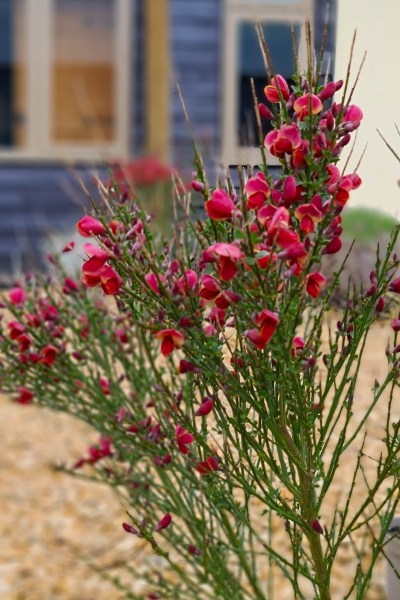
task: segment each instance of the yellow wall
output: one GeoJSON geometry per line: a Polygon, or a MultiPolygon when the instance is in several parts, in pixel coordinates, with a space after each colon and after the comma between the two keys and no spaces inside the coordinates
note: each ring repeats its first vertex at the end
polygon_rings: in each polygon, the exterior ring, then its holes
{"type": "Polygon", "coordinates": [[[400,155],[400,137],[395,130],[394,122],[400,127],[400,72],[399,68],[400,50],[400,0],[339,0],[336,54],[336,79],[344,78],[353,32],[357,28],[357,37],[355,57],[355,65],[352,70],[353,82],[364,51],[368,51],[366,61],[353,101],[360,106],[364,113],[364,119],[359,130],[355,151],[349,165],[354,168],[366,143],[369,143],[362,163],[358,171],[363,180],[363,185],[353,193],[350,202],[352,206],[364,205],[381,209],[400,218],[400,189],[396,183],[400,178],[400,165],[385,146],[376,131],[377,127],[400,155]]]}

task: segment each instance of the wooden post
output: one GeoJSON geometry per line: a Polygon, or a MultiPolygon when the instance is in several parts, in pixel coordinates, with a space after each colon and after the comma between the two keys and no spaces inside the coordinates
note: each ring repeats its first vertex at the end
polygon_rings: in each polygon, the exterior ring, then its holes
{"type": "Polygon", "coordinates": [[[145,0],[145,97],[146,153],[165,162],[169,162],[170,122],[170,58],[169,35],[169,0],[145,0]]]}

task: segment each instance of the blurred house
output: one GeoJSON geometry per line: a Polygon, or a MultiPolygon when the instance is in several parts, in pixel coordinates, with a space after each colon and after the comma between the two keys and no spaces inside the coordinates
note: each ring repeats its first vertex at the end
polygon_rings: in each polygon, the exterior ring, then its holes
{"type": "Polygon", "coordinates": [[[254,27],[256,22],[262,23],[276,69],[289,79],[293,72],[291,45],[292,28],[300,42],[300,56],[304,51],[304,23],[307,18],[314,24],[315,46],[319,50],[325,16],[329,12],[329,34],[323,70],[327,77],[332,78],[334,57],[336,0],[310,0],[0,0],[0,273],[11,273],[41,264],[45,236],[50,230],[72,229],[85,201],[75,176],[89,182],[95,168],[106,174],[105,164],[144,155],[153,156],[187,173],[192,165],[191,135],[195,136],[208,165],[256,163],[256,136],[250,78],[254,78],[257,93],[261,96],[265,81],[265,70],[254,27]],[[179,82],[190,120],[186,122],[177,88],[179,82]]]}

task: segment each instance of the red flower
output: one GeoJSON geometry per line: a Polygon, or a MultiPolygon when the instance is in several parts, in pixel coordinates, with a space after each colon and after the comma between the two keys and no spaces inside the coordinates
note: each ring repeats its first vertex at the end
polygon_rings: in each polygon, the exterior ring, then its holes
{"type": "Polygon", "coordinates": [[[195,413],[195,416],[206,416],[212,411],[214,403],[213,399],[208,397],[204,397],[206,398],[203,398],[201,406],[199,407],[195,413]]]}
{"type": "Polygon", "coordinates": [[[322,212],[312,203],[308,204],[304,204],[297,207],[294,213],[295,217],[300,220],[300,229],[305,233],[314,232],[314,224],[318,223],[322,220],[323,216],[322,212]]]}
{"type": "Polygon", "coordinates": [[[245,186],[245,190],[247,197],[247,206],[250,210],[262,206],[266,199],[271,195],[271,191],[263,173],[259,172],[255,177],[250,178],[247,182],[245,186]]]}
{"type": "Polygon", "coordinates": [[[154,531],[158,532],[168,527],[170,524],[172,520],[172,518],[170,514],[168,512],[160,521],[154,529],[154,531]]]}
{"type": "Polygon", "coordinates": [[[308,294],[314,298],[316,298],[320,293],[322,289],[326,283],[326,278],[322,274],[318,272],[313,272],[315,273],[308,274],[305,279],[306,281],[306,289],[308,294]]]}
{"type": "Polygon", "coordinates": [[[34,393],[29,390],[23,386],[21,386],[17,388],[19,395],[16,399],[16,402],[20,404],[24,404],[25,405],[31,403],[31,402],[34,397],[34,393]]]}
{"type": "Polygon", "coordinates": [[[175,432],[175,438],[179,449],[181,453],[186,455],[189,451],[187,446],[195,441],[194,435],[189,432],[180,425],[177,425],[175,432]]]}
{"type": "Polygon", "coordinates": [[[218,458],[211,456],[204,461],[199,462],[195,464],[195,469],[199,472],[201,476],[205,476],[209,474],[214,471],[218,471],[220,467],[219,466],[218,458]]]}
{"type": "Polygon", "coordinates": [[[296,99],[293,107],[300,121],[304,120],[304,118],[308,116],[311,108],[311,115],[317,115],[322,111],[323,105],[320,99],[317,95],[311,94],[306,94],[296,99]]]}
{"type": "Polygon", "coordinates": [[[276,329],[279,322],[279,318],[278,314],[264,308],[261,312],[256,315],[254,321],[258,328],[249,330],[246,332],[246,336],[258,349],[263,350],[266,346],[275,332],[276,329]]]}
{"type": "Polygon", "coordinates": [[[128,533],[136,535],[138,532],[134,527],[129,524],[125,522],[122,524],[123,529],[128,533]]]}
{"type": "Polygon", "coordinates": [[[82,265],[83,281],[89,287],[94,287],[100,283],[100,277],[105,264],[109,256],[108,252],[92,244],[84,244],[83,249],[90,258],[82,265]]]}
{"type": "Polygon", "coordinates": [[[237,265],[242,256],[240,248],[236,244],[221,243],[212,244],[203,254],[203,258],[208,259],[209,262],[216,260],[218,265],[218,274],[223,281],[229,281],[235,276],[238,271],[238,267],[237,265]]]}
{"type": "Polygon", "coordinates": [[[57,355],[59,354],[59,350],[55,347],[51,345],[46,345],[40,352],[40,360],[39,362],[48,366],[52,365],[56,359],[57,355]]]}
{"type": "Polygon", "coordinates": [[[389,290],[395,293],[400,293],[400,277],[392,281],[391,282],[389,286],[389,290]]]}
{"type": "Polygon", "coordinates": [[[122,278],[120,276],[114,269],[114,268],[106,264],[101,271],[100,276],[100,282],[103,292],[108,295],[115,295],[119,290],[123,282],[122,278]]]}
{"type": "Polygon", "coordinates": [[[267,344],[275,332],[275,331],[279,322],[279,316],[277,313],[273,312],[268,309],[264,309],[259,313],[257,314],[254,320],[255,323],[259,329],[260,335],[267,344]]]}
{"type": "Polygon", "coordinates": [[[175,329],[164,329],[154,334],[155,338],[162,340],[161,347],[161,351],[164,356],[167,356],[172,353],[175,348],[179,348],[183,345],[184,341],[184,336],[179,332],[175,329]]]}
{"type": "Polygon", "coordinates": [[[264,141],[265,147],[270,151],[272,155],[282,158],[286,154],[291,154],[294,150],[302,145],[302,141],[299,129],[298,129],[297,125],[291,124],[293,125],[284,125],[278,130],[275,129],[267,134],[264,141]]]}
{"type": "Polygon", "coordinates": [[[25,326],[20,323],[16,321],[12,321],[8,323],[9,332],[9,336],[11,340],[12,340],[16,339],[25,332],[25,326]]]}
{"type": "Polygon", "coordinates": [[[226,220],[231,218],[232,213],[235,209],[235,205],[230,197],[223,189],[217,189],[213,191],[210,199],[205,203],[205,208],[208,215],[210,219],[218,221],[226,220]]]}
{"type": "Polygon", "coordinates": [[[86,237],[90,237],[100,235],[106,232],[106,230],[104,226],[101,222],[94,218],[86,214],[77,224],[77,229],[81,236],[86,237]]]}
{"type": "Polygon", "coordinates": [[[272,103],[277,103],[281,101],[281,97],[285,101],[289,99],[290,94],[290,90],[288,85],[285,79],[282,75],[278,74],[272,78],[269,85],[264,88],[264,92],[267,99],[272,103]]]}

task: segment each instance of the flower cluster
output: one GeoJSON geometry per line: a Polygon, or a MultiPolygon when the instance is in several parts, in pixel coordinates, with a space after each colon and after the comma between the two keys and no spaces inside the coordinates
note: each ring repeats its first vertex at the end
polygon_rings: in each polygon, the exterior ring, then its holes
{"type": "MultiPolygon", "coordinates": [[[[357,173],[342,174],[337,165],[341,153],[362,120],[362,111],[343,97],[335,101],[343,82],[320,85],[317,77],[300,79],[292,89],[279,73],[265,86],[265,103],[258,105],[259,116],[273,127],[260,146],[261,164],[256,170],[240,169],[238,189],[228,180],[211,189],[198,159],[191,187],[201,205],[201,218],[192,218],[189,208],[194,199],[179,185],[173,236],[158,242],[149,215],[114,184],[103,207],[79,220],[77,230],[87,241],[80,277],[73,278],[62,271],[61,263],[55,260],[56,280],[35,282],[30,276],[8,293],[3,303],[9,315],[1,325],[1,386],[21,404],[37,402],[72,414],[92,424],[101,438],[70,469],[76,474],[91,471],[97,479],[124,491],[129,519],[121,525],[126,533],[145,539],[182,581],[176,590],[165,576],[152,579],[152,590],[147,597],[266,598],[259,580],[258,559],[268,553],[296,588],[300,573],[313,583],[315,597],[329,598],[329,576],[339,543],[365,517],[363,510],[351,520],[348,502],[343,509],[343,527],[321,520],[321,507],[344,450],[357,374],[352,368],[369,327],[390,303],[391,295],[400,293],[400,279],[395,276],[398,259],[390,256],[371,273],[370,286],[351,299],[331,336],[329,351],[323,350],[320,333],[335,282],[324,277],[324,256],[340,251],[342,230],[341,213],[361,181],[357,173]],[[258,528],[266,511],[283,519],[294,555],[293,564],[258,528]],[[336,423],[345,421],[333,459],[327,463],[325,453],[336,423]],[[267,166],[271,155],[281,163],[278,175],[272,175],[267,166]]],[[[382,388],[400,379],[397,338],[388,353],[389,374],[382,388]]],[[[395,445],[390,433],[388,457],[393,460],[395,445]]],[[[391,320],[395,337],[400,329],[399,318],[391,320]]],[[[382,467],[376,475],[381,486],[387,473],[382,467]]],[[[63,252],[74,252],[72,241],[63,252]]]]}

